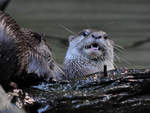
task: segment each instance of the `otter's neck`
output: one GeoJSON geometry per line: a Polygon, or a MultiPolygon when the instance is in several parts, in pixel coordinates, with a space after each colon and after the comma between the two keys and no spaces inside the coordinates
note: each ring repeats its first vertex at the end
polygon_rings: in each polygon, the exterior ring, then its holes
{"type": "Polygon", "coordinates": [[[107,67],[107,70],[111,70],[114,69],[114,65],[113,61],[114,63],[113,59],[114,60],[113,56],[113,52],[108,54],[109,58],[107,58],[104,60],[100,59],[94,60],[89,59],[83,56],[82,56],[73,50],[74,51],[68,51],[66,55],[64,65],[65,63],[65,62],[69,62],[71,63],[72,61],[78,64],[79,65],[84,65],[85,68],[86,66],[89,67],[90,70],[92,66],[93,67],[95,68],[92,70],[98,71],[96,72],[103,71],[104,65],[108,66],[107,67]]]}
{"type": "Polygon", "coordinates": [[[108,56],[104,59],[106,60],[101,59],[93,60],[88,58],[81,55],[77,49],[69,48],[68,49],[65,59],[63,68],[65,73],[66,74],[68,78],[73,78],[83,76],[94,73],[99,72],[104,70],[104,65],[107,65],[107,70],[111,70],[114,69],[113,60],[113,50],[111,49],[112,50],[108,52],[108,56]]]}
{"type": "Polygon", "coordinates": [[[77,58],[77,57],[73,59],[65,59],[64,65],[63,67],[64,71],[68,78],[73,78],[80,77],[90,74],[95,73],[101,71],[103,71],[103,65],[104,65],[103,63],[99,61],[100,62],[90,60],[85,58],[84,59],[82,58],[77,58]]]}

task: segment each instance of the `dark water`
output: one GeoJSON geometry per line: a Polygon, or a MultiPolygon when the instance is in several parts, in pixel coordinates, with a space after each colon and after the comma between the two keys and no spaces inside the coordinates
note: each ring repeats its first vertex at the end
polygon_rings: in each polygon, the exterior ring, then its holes
{"type": "MultiPolygon", "coordinates": [[[[85,28],[90,28],[101,29],[105,31],[109,34],[111,39],[113,40],[118,44],[124,47],[127,47],[140,40],[145,40],[150,37],[150,1],[148,0],[90,0],[32,0],[13,0],[9,6],[7,11],[13,16],[22,27],[30,28],[38,32],[44,32],[45,34],[67,39],[67,37],[71,34],[61,26],[65,26],[74,32],[77,32],[85,28]]],[[[120,63],[116,62],[118,66],[125,66],[131,68],[150,68],[150,41],[136,48],[132,48],[127,49],[122,53],[118,54],[121,59],[120,63]]],[[[54,56],[58,63],[62,64],[64,57],[67,46],[57,40],[49,38],[48,40],[53,50],[54,56]]]]}

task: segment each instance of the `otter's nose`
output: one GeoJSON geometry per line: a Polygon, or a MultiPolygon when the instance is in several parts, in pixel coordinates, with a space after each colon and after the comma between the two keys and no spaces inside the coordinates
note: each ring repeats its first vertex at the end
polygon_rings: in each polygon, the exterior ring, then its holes
{"type": "Polygon", "coordinates": [[[92,38],[96,39],[100,39],[101,37],[102,36],[98,33],[95,33],[91,34],[92,38]]]}

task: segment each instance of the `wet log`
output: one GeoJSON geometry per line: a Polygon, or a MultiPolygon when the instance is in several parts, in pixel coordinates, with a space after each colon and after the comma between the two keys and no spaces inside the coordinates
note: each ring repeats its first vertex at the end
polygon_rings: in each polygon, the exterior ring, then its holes
{"type": "Polygon", "coordinates": [[[7,94],[5,92],[1,86],[0,87],[0,113],[26,113],[24,111],[17,108],[17,107],[13,105],[9,102],[7,94]]]}
{"type": "MultiPolygon", "coordinates": [[[[28,97],[28,100],[32,100],[31,104],[25,99],[23,100],[25,104],[24,105],[24,109],[26,109],[27,113],[32,113],[34,110],[34,113],[90,113],[150,113],[150,71],[145,69],[141,70],[135,69],[117,69],[107,73],[107,76],[99,76],[97,75],[102,75],[104,73],[99,73],[82,78],[81,78],[74,80],[57,82],[49,83],[43,83],[40,85],[25,89],[22,91],[26,93],[25,98],[28,94],[29,99],[28,97]]],[[[16,98],[20,98],[19,96],[16,98]]]]}

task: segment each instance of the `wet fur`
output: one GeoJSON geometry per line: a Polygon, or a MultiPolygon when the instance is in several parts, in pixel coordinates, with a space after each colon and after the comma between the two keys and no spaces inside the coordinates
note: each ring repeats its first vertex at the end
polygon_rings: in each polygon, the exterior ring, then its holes
{"type": "Polygon", "coordinates": [[[61,70],[56,64],[52,56],[51,50],[49,46],[44,39],[43,36],[37,33],[27,29],[22,29],[17,25],[15,20],[13,19],[7,14],[1,11],[0,12],[0,84],[4,84],[11,80],[16,82],[20,82],[20,84],[24,84],[20,81],[18,79],[24,80],[24,83],[27,84],[31,82],[36,82],[35,80],[39,78],[46,79],[52,78],[53,77],[57,77],[54,75],[58,72],[61,72],[61,70]],[[32,79],[29,78],[31,77],[32,79]]]}
{"type": "MultiPolygon", "coordinates": [[[[114,69],[113,61],[114,57],[113,52],[113,42],[110,40],[109,39],[105,40],[102,38],[98,40],[96,40],[90,37],[91,34],[97,32],[96,30],[89,30],[91,31],[89,35],[88,36],[84,36],[79,33],[73,36],[70,36],[69,39],[69,45],[66,56],[64,62],[63,68],[65,73],[67,77],[67,79],[76,78],[82,76],[86,76],[86,75],[101,71],[103,71],[104,64],[105,65],[107,65],[108,70],[114,69]],[[85,53],[85,51],[83,51],[83,49],[85,46],[90,44],[92,43],[94,42],[98,43],[101,47],[102,49],[103,47],[102,55],[98,55],[98,56],[93,58],[85,53]]],[[[100,33],[105,33],[102,31],[100,31],[100,33]]]]}

